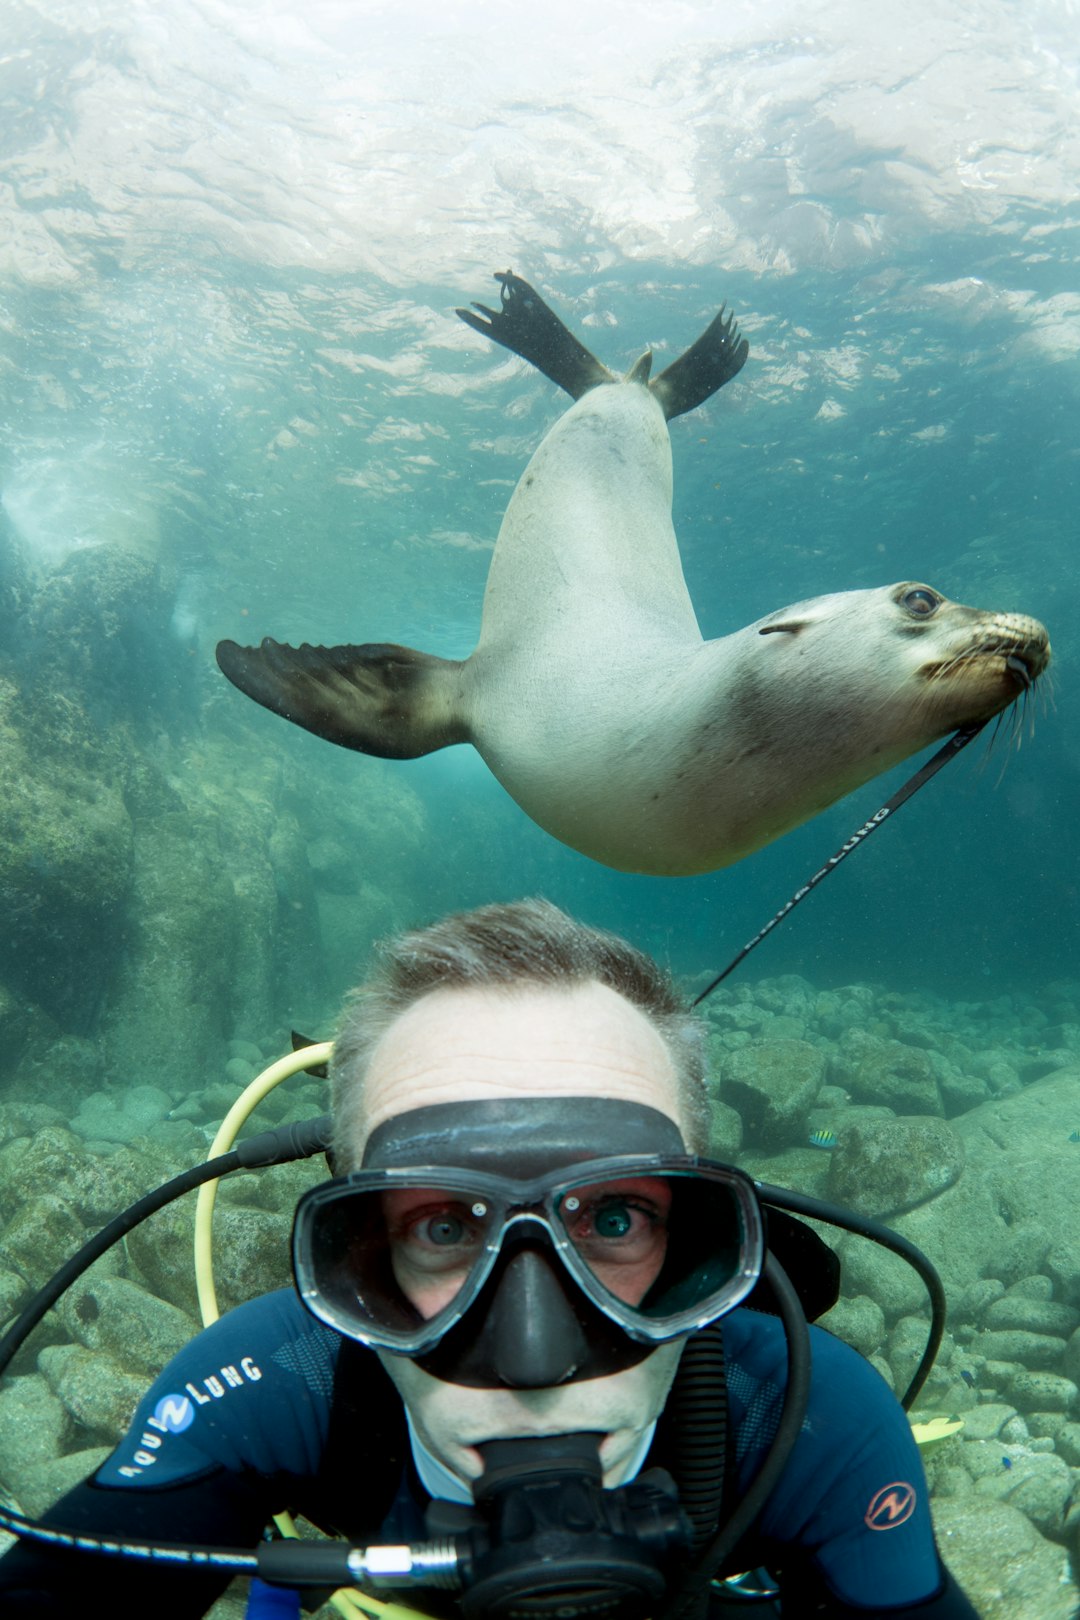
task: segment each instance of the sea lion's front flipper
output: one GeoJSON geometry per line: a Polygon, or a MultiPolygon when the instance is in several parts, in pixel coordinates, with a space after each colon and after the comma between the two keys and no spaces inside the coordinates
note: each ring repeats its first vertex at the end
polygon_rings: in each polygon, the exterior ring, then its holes
{"type": "Polygon", "coordinates": [[[244,647],[226,639],[215,649],[219,667],[231,682],[261,705],[337,745],[386,758],[413,758],[471,738],[458,706],[462,664],[393,644],[323,647],[304,644],[297,648],[265,638],[259,647],[244,647]]]}
{"type": "Polygon", "coordinates": [[[509,271],[494,274],[501,287],[501,307],[498,311],[475,303],[472,310],[457,308],[457,315],[474,329],[527,360],[576,400],[595,386],[617,382],[617,378],[581,344],[527,282],[509,271]]]}
{"type": "Polygon", "coordinates": [[[740,371],[750,350],[747,340],[741,338],[732,314],[725,320],[723,307],[710,325],[691,347],[650,383],[649,387],[660,403],[668,420],[685,413],[702,403],[740,371]]]}

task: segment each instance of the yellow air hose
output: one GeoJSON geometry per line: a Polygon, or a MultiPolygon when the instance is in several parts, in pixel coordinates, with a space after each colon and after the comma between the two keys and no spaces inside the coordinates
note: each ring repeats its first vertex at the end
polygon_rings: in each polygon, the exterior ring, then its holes
{"type": "MultiPolygon", "coordinates": [[[[320,1042],[300,1049],[277,1060],[251,1081],[229,1111],[214,1137],[208,1159],[230,1152],[241,1128],[258,1105],[277,1085],[300,1071],[328,1062],[333,1050],[333,1042],[320,1042]]],[[[202,1184],[197,1197],[194,1239],[194,1264],[199,1308],[204,1328],[218,1320],[220,1315],[213,1275],[212,1244],[213,1214],[219,1177],[202,1184]]],[[[344,1620],[357,1620],[361,1616],[371,1616],[378,1620],[428,1620],[425,1616],[404,1606],[382,1600],[352,1588],[340,1588],[329,1600],[344,1620]]],[[[274,1515],[274,1522],[283,1537],[297,1539],[299,1535],[291,1515],[285,1512],[274,1515]]]]}

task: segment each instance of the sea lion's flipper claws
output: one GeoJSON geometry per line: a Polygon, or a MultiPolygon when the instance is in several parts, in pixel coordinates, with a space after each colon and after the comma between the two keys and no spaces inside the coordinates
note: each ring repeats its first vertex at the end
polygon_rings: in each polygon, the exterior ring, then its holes
{"type": "Polygon", "coordinates": [[[748,355],[749,345],[740,335],[732,314],[726,317],[723,306],[710,325],[689,349],[653,380],[649,386],[661,405],[668,420],[685,413],[702,403],[740,371],[748,355]]]}
{"type": "Polygon", "coordinates": [[[470,738],[458,705],[462,664],[396,645],[380,644],[294,647],[265,638],[259,647],[243,647],[229,640],[217,644],[217,664],[231,682],[261,705],[323,738],[344,747],[387,758],[413,758],[470,738]]]}
{"type": "Polygon", "coordinates": [[[526,281],[509,271],[495,274],[501,286],[501,307],[498,311],[476,303],[471,310],[459,308],[455,312],[469,326],[527,360],[576,400],[595,386],[616,382],[616,377],[582,345],[526,281]]]}

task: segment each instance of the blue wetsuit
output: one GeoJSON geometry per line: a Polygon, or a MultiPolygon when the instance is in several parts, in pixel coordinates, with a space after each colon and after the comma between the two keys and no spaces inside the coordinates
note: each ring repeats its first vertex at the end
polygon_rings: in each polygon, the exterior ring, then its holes
{"type": "MultiPolygon", "coordinates": [[[[46,1518],[53,1523],[94,1533],[233,1547],[253,1546],[272,1513],[291,1507],[324,1528],[358,1541],[422,1539],[425,1495],[414,1470],[400,1401],[373,1354],[316,1323],[289,1289],[244,1304],[197,1337],[159,1376],[139,1407],[129,1433],[93,1478],[69,1493],[46,1518]]],[[[885,1384],[862,1357],[828,1333],[812,1327],[813,1375],[807,1417],[783,1477],[738,1555],[738,1569],[763,1565],[780,1573],[782,1615],[977,1620],[974,1610],[943,1571],[934,1543],[924,1474],[907,1421],[885,1384]]],[[[0,1561],[0,1609],[5,1615],[44,1616],[77,1613],[91,1581],[118,1612],[154,1614],[156,1620],[181,1620],[200,1615],[226,1584],[222,1577],[63,1553],[22,1542],[0,1561]]],[[[787,1358],[782,1326],[774,1317],[739,1308],[723,1321],[730,1408],[739,1488],[755,1475],[775,1432],[787,1358]]]]}

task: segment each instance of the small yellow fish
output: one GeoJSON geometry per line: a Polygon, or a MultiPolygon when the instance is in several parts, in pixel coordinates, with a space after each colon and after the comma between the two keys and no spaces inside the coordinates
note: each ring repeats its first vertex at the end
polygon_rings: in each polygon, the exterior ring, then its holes
{"type": "Polygon", "coordinates": [[[838,1144],[837,1134],[829,1128],[819,1128],[809,1133],[808,1139],[809,1145],[821,1149],[834,1149],[838,1144]]]}

